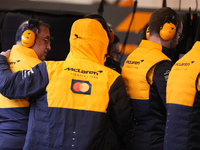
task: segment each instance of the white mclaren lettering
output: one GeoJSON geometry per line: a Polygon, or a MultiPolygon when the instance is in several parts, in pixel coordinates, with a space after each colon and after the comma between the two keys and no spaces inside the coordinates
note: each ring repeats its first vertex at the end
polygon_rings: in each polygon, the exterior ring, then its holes
{"type": "Polygon", "coordinates": [[[28,76],[29,77],[31,77],[29,76],[35,72],[31,69],[27,71],[27,70],[22,71],[22,79],[26,78],[28,76]]]}
{"type": "Polygon", "coordinates": [[[168,75],[169,77],[170,70],[167,70],[164,74],[164,78],[166,82],[168,79],[168,75]]]}

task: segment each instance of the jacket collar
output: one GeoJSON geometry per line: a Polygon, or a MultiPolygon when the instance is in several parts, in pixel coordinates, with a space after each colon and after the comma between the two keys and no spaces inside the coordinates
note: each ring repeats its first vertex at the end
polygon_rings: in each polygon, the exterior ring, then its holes
{"type": "Polygon", "coordinates": [[[35,58],[39,59],[36,53],[33,49],[25,47],[21,45],[13,45],[11,52],[19,52],[31,57],[35,57],[35,58]]]}

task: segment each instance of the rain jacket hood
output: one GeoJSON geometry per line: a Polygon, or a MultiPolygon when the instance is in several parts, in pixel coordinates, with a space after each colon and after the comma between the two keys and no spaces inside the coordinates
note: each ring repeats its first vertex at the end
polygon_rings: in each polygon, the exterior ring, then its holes
{"type": "Polygon", "coordinates": [[[86,18],[84,19],[80,19],[74,22],[72,26],[70,37],[70,51],[68,55],[68,58],[71,58],[76,59],[74,58],[81,59],[85,59],[93,61],[100,64],[104,65],[105,59],[105,55],[107,52],[107,48],[109,43],[109,39],[106,31],[103,27],[100,22],[94,19],[90,19],[86,18]]]}
{"type": "Polygon", "coordinates": [[[129,100],[123,78],[120,74],[110,68],[104,66],[104,57],[107,51],[108,41],[108,36],[102,25],[97,20],[89,19],[81,19],[73,23],[70,40],[71,49],[66,61],[44,61],[35,66],[29,71],[21,71],[17,73],[12,73],[5,57],[0,55],[0,93],[12,99],[14,95],[17,98],[30,97],[31,104],[30,108],[28,129],[23,149],[30,150],[105,150],[120,150],[121,140],[132,124],[132,115],[129,100]],[[6,72],[2,73],[4,69],[6,72]]]}

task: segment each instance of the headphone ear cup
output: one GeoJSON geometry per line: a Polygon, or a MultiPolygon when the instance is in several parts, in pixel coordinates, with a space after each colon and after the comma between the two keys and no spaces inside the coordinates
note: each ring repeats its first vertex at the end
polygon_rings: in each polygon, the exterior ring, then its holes
{"type": "Polygon", "coordinates": [[[114,41],[114,31],[112,29],[108,29],[109,37],[109,41],[111,45],[114,41]]]}
{"type": "Polygon", "coordinates": [[[146,31],[146,39],[149,40],[150,36],[149,26],[146,31]]]}
{"type": "Polygon", "coordinates": [[[175,34],[176,32],[176,27],[173,23],[169,22],[171,23],[166,22],[161,28],[160,31],[160,36],[163,40],[167,40],[166,41],[171,39],[171,37],[172,39],[175,34]]]}
{"type": "Polygon", "coordinates": [[[21,42],[23,46],[27,47],[31,47],[35,44],[36,34],[31,30],[28,30],[24,31],[21,37],[21,42]]]}

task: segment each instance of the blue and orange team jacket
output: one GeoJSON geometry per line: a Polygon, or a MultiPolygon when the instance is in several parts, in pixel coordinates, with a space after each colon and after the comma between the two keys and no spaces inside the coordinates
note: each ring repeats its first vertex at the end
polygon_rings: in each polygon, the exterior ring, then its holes
{"type": "MultiPolygon", "coordinates": [[[[29,112],[29,105],[28,98],[22,99],[9,99],[1,95],[0,96],[0,149],[6,148],[17,149],[22,149],[25,141],[25,137],[27,129],[28,120],[29,112]]],[[[41,62],[36,54],[34,50],[25,47],[20,45],[14,45],[11,50],[11,53],[8,60],[10,67],[13,73],[14,72],[19,71],[19,70],[30,69],[36,65],[37,64],[41,62]]]]}
{"type": "Polygon", "coordinates": [[[196,149],[194,150],[200,149],[200,141],[199,143],[200,135],[200,81],[199,77],[200,73],[200,58],[199,60],[200,52],[200,42],[198,41],[194,44],[193,48],[180,59],[179,59],[173,67],[170,73],[167,85],[167,118],[165,135],[164,146],[165,149],[175,150],[179,149],[183,150],[196,149]]]}
{"type": "Polygon", "coordinates": [[[122,75],[124,79],[130,99],[133,111],[134,116],[136,120],[136,126],[132,134],[130,141],[131,141],[132,149],[139,150],[147,150],[159,149],[163,148],[163,143],[161,139],[164,139],[165,121],[166,117],[165,112],[166,114],[165,105],[165,100],[161,99],[161,95],[159,94],[158,89],[161,88],[164,95],[165,91],[165,87],[166,82],[164,79],[164,73],[159,73],[159,76],[163,76],[164,85],[159,87],[158,83],[153,83],[154,75],[154,70],[157,66],[165,64],[170,64],[170,70],[172,66],[170,60],[162,51],[162,46],[153,42],[146,40],[142,40],[138,48],[131,53],[127,58],[122,69],[122,75]]]}
{"type": "Polygon", "coordinates": [[[4,83],[0,84],[0,92],[4,95],[10,97],[27,97],[35,96],[35,100],[31,100],[29,123],[24,149],[36,149],[41,150],[45,149],[52,150],[64,149],[71,150],[116,150],[120,149],[119,144],[119,139],[124,135],[131,125],[132,117],[130,106],[123,79],[121,75],[115,71],[109,68],[104,66],[104,57],[107,51],[108,41],[107,33],[99,22],[93,19],[78,19],[72,26],[70,38],[70,52],[65,61],[56,62],[52,61],[43,62],[28,71],[24,71],[11,74],[7,69],[6,64],[1,63],[0,67],[2,71],[0,79],[4,78],[4,83]],[[15,84],[17,80],[19,84],[15,84]]]}

